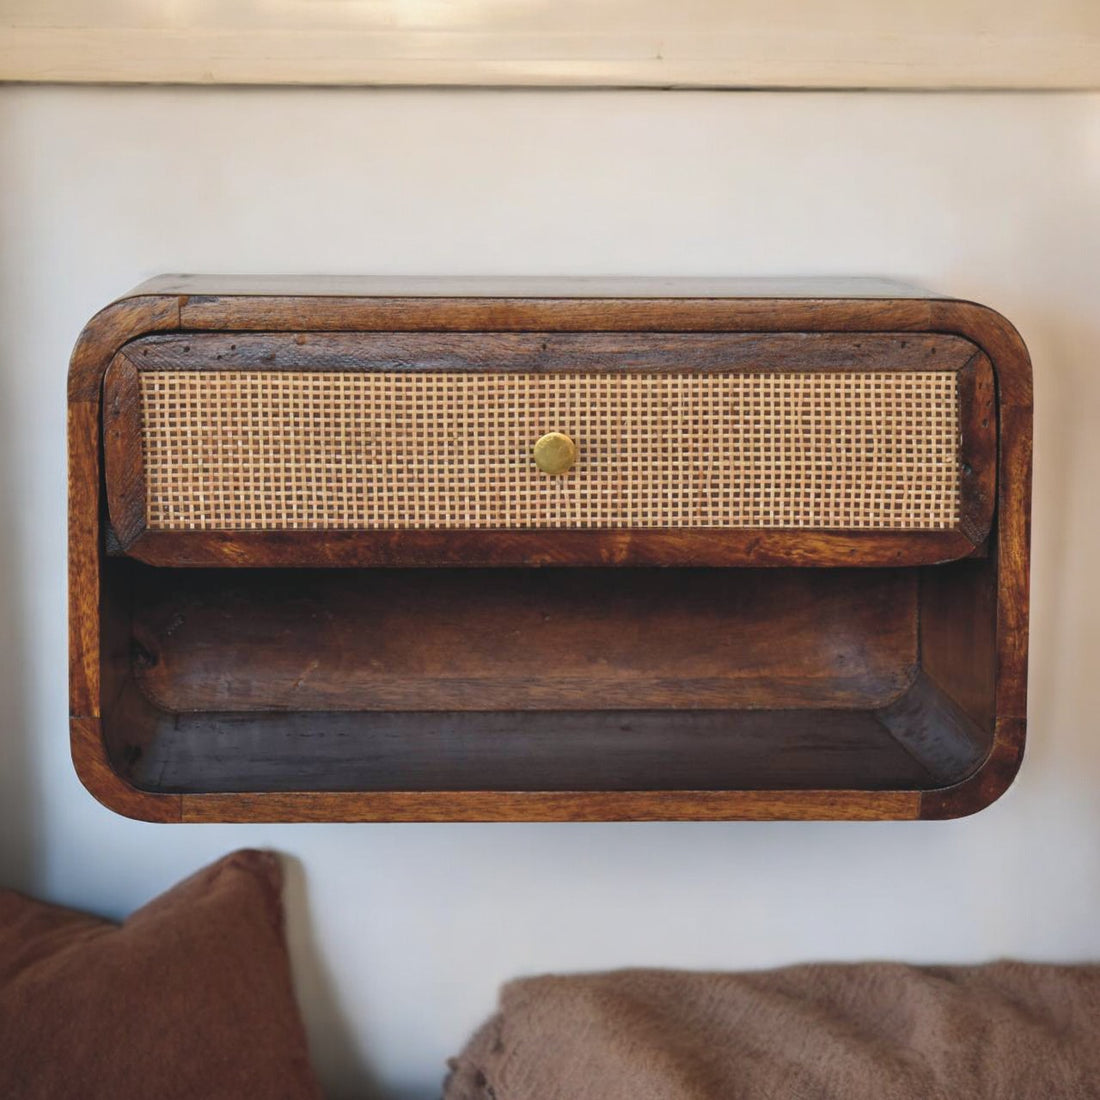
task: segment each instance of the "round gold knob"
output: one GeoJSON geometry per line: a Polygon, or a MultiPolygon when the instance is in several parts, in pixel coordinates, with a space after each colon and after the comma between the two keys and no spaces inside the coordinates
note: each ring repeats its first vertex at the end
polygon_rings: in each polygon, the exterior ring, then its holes
{"type": "Polygon", "coordinates": [[[555,431],[544,435],[537,440],[533,449],[534,460],[539,469],[547,474],[558,475],[566,473],[574,464],[578,453],[576,445],[569,436],[555,431]]]}

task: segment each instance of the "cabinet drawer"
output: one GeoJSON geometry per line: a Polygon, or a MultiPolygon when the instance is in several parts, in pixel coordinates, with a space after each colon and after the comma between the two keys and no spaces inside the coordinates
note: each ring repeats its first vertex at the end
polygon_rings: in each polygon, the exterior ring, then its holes
{"type": "Polygon", "coordinates": [[[994,498],[995,421],[991,367],[980,350],[962,337],[896,334],[423,334],[272,333],[149,337],[129,343],[113,360],[105,380],[106,475],[111,518],[121,548],[144,560],[209,564],[509,563],[892,564],[944,560],[974,553],[988,534],[994,498]],[[564,450],[557,465],[544,461],[535,444],[552,434],[564,450]]]}

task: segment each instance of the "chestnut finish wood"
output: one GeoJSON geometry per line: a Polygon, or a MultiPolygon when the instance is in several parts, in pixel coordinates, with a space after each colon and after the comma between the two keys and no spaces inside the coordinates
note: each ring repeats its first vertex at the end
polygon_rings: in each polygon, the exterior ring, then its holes
{"type": "Polygon", "coordinates": [[[921,764],[867,711],[659,711],[631,709],[586,711],[462,712],[359,712],[161,713],[154,746],[134,769],[135,783],[183,793],[281,791],[323,789],[361,791],[622,791],[771,789],[780,782],[793,789],[829,784],[873,790],[928,786],[932,778],[921,764]]]}
{"type": "Polygon", "coordinates": [[[996,486],[996,394],[992,367],[985,353],[978,352],[958,372],[960,424],[960,490],[961,500],[959,529],[977,547],[988,536],[994,511],[996,486]]]}
{"type": "Polygon", "coordinates": [[[694,820],[698,821],[837,820],[867,821],[918,818],[921,795],[910,791],[870,792],[862,790],[570,792],[566,791],[508,792],[471,790],[460,792],[351,792],[329,791],[180,795],[183,822],[458,822],[561,822],[694,820]]]}
{"type": "Polygon", "coordinates": [[[921,670],[907,690],[877,712],[877,718],[938,783],[948,784],[973,771],[983,758],[987,742],[980,727],[930,678],[921,670]]]}
{"type": "Polygon", "coordinates": [[[140,338],[126,345],[108,366],[104,384],[105,460],[109,512],[119,548],[150,564],[208,566],[527,565],[531,564],[772,566],[932,564],[979,552],[989,531],[994,504],[996,428],[992,407],[992,369],[973,343],[958,337],[922,334],[746,333],[676,334],[633,333],[435,334],[319,333],[205,334],[140,338]],[[555,532],[498,530],[448,531],[315,531],[308,537],[280,531],[157,532],[145,529],[146,489],[140,448],[141,424],[138,372],[165,370],[209,371],[249,369],[311,371],[608,371],[641,372],[939,370],[959,372],[962,428],[961,513],[957,530],[832,531],[740,529],[592,530],[555,532]]]}
{"type": "Polygon", "coordinates": [[[987,308],[874,283],[846,286],[700,283],[462,284],[320,281],[314,284],[167,277],[97,314],[77,344],[70,377],[70,695],[73,760],[86,787],[117,812],[155,821],[336,820],[378,821],[950,818],[979,810],[1005,791],[1021,762],[1025,732],[1031,416],[1030,364],[1015,329],[987,308]],[[732,561],[787,568],[694,568],[732,560],[708,549],[709,532],[656,532],[662,570],[618,568],[648,561],[633,532],[553,532],[605,540],[536,552],[544,532],[337,532],[306,553],[289,533],[140,532],[140,447],[134,445],[136,372],[184,362],[275,369],[296,363],[435,364],[473,370],[480,355],[500,369],[554,369],[560,360],[664,370],[680,356],[696,365],[734,356],[753,363],[766,346],[774,366],[868,362],[888,348],[891,370],[937,358],[960,376],[965,513],[970,522],[918,554],[912,542],[877,543],[875,533],[753,534],[732,561]],[[598,568],[509,569],[507,563],[551,565],[566,560],[598,568]]]}
{"type": "Polygon", "coordinates": [[[143,531],[137,540],[114,550],[155,566],[206,567],[519,566],[659,566],[827,567],[938,564],[985,552],[961,531],[935,530],[913,532],[678,528],[674,529],[468,530],[345,530],[309,532],[308,539],[295,531],[143,531]]]}
{"type": "Polygon", "coordinates": [[[114,535],[121,547],[127,547],[140,537],[146,526],[146,484],[140,420],[139,372],[124,355],[116,355],[108,370],[104,386],[103,408],[104,461],[107,480],[108,508],[114,535]]]}
{"type": "MultiPolygon", "coordinates": [[[[858,338],[828,332],[752,333],[502,333],[360,333],[307,331],[294,333],[209,333],[149,336],[128,343],[117,357],[139,370],[201,371],[205,370],[388,371],[524,372],[528,373],[628,371],[634,373],[836,371],[870,370],[911,371],[960,371],[972,365],[978,350],[968,339],[932,334],[869,333],[858,338]]],[[[115,368],[108,370],[108,388],[115,368]]]]}
{"type": "Polygon", "coordinates": [[[68,557],[69,585],[69,692],[70,714],[97,718],[101,712],[100,689],[100,633],[101,627],[100,582],[103,552],[103,540],[100,533],[102,509],[99,505],[99,451],[100,417],[96,405],[83,401],[70,401],[68,412],[68,486],[69,508],[68,557]]]}
{"type": "Polygon", "coordinates": [[[433,711],[775,708],[864,708],[883,707],[910,687],[917,664],[917,576],[914,570],[853,571],[664,569],[436,570],[180,571],[166,581],[161,570],[143,570],[137,580],[133,627],[134,677],[142,692],[165,711],[433,711]]]}
{"type": "Polygon", "coordinates": [[[121,815],[141,820],[165,823],[182,820],[182,800],[178,793],[154,793],[137,789],[121,775],[106,751],[101,719],[74,716],[70,720],[72,758],[80,777],[86,788],[103,804],[121,815]]]}

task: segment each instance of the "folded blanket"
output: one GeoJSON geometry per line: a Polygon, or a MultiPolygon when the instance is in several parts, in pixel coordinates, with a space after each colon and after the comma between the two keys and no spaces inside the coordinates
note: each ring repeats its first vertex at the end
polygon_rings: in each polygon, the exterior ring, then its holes
{"type": "Polygon", "coordinates": [[[444,1100],[959,1100],[1073,1100],[1100,1096],[1100,966],[1055,966],[1002,962],[975,967],[916,967],[893,964],[805,965],[772,971],[738,974],[640,970],[512,981],[502,989],[499,1012],[479,1030],[456,1060],[445,1086],[444,1100]]]}

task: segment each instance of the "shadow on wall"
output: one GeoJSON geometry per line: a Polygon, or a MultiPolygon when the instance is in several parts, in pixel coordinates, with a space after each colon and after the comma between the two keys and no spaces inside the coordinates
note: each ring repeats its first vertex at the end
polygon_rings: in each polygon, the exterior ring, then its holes
{"type": "MultiPolygon", "coordinates": [[[[17,359],[13,343],[20,303],[16,274],[22,267],[15,235],[7,221],[15,215],[16,202],[0,204],[0,238],[6,245],[0,268],[0,516],[6,517],[0,525],[0,886],[33,893],[39,865],[39,814],[31,768],[30,719],[27,696],[29,638],[25,629],[28,619],[27,579],[21,546],[20,523],[29,522],[29,510],[19,491],[27,486],[20,480],[26,469],[26,456],[19,453],[26,435],[19,422],[24,416],[17,391],[17,359]]],[[[0,155],[0,193],[9,195],[13,190],[10,159],[0,155]]],[[[4,110],[0,109],[0,138],[7,121],[4,110]]]]}
{"type": "Polygon", "coordinates": [[[330,973],[319,951],[309,906],[305,868],[300,861],[281,853],[280,857],[284,872],[283,898],[287,916],[287,936],[298,1003],[311,1006],[308,1018],[310,1051],[314,1067],[323,1077],[324,1095],[331,1100],[398,1100],[382,1091],[371,1068],[364,1063],[356,1039],[349,1026],[349,1017],[338,1000],[330,973]]]}
{"type": "MultiPolygon", "coordinates": [[[[0,886],[32,893],[37,862],[37,816],[29,770],[31,765],[27,708],[25,696],[26,653],[24,591],[20,558],[13,524],[0,524],[0,886]]],[[[13,404],[8,398],[8,369],[0,360],[0,515],[15,516],[13,484],[19,464],[11,449],[13,404]]]]}
{"type": "MultiPolygon", "coordinates": [[[[1090,670],[1095,668],[1100,637],[1096,627],[1095,599],[1082,584],[1100,548],[1100,516],[1095,508],[1081,506],[1095,496],[1100,444],[1095,419],[1100,396],[1094,365],[1096,347],[1100,347],[1100,323],[1071,310],[1054,309],[1044,314],[1042,331],[1035,334],[1033,355],[1036,386],[1035,461],[1032,526],[1032,613],[1030,637],[1032,657],[1029,673],[1029,753],[1033,770],[1046,759],[1048,740],[1058,739],[1059,753],[1072,770],[1075,784],[1092,791],[1100,777],[1100,744],[1095,723],[1087,717],[1095,712],[1095,686],[1090,670]]],[[[1089,796],[1095,820],[1100,824],[1100,803],[1089,796]]]]}

